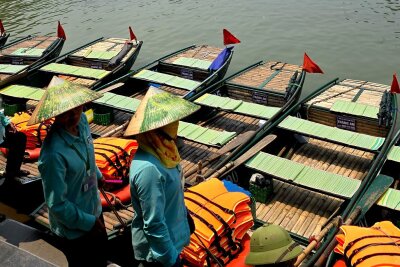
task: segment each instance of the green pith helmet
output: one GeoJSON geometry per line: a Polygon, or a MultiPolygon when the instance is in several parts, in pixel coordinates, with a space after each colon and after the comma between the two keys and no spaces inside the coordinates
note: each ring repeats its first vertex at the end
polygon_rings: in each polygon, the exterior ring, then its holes
{"type": "Polygon", "coordinates": [[[257,229],[252,235],[250,243],[250,252],[247,256],[245,262],[248,265],[258,265],[275,264],[288,261],[296,258],[302,251],[301,247],[296,243],[292,239],[288,233],[285,229],[277,225],[271,224],[267,224],[257,229]]]}

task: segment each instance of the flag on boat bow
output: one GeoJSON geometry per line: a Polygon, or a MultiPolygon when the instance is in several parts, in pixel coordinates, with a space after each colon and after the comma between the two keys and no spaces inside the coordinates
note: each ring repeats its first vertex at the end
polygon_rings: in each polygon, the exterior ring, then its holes
{"type": "Polygon", "coordinates": [[[62,39],[66,40],[66,37],[65,32],[62,26],[61,25],[60,21],[58,21],[57,33],[57,37],[62,39]]]}
{"type": "Polygon", "coordinates": [[[132,26],[129,26],[129,30],[130,38],[131,41],[136,40],[137,40],[137,39],[131,27],[132,26]]]}
{"type": "Polygon", "coordinates": [[[309,73],[319,73],[323,74],[323,72],[321,68],[313,61],[311,59],[306,53],[304,53],[303,68],[303,70],[309,73]]]}
{"type": "Polygon", "coordinates": [[[225,46],[231,44],[235,44],[240,43],[240,40],[227,30],[225,29],[223,29],[223,33],[224,43],[225,46]]]}
{"type": "Polygon", "coordinates": [[[1,18],[0,20],[0,35],[2,35],[5,31],[1,18]]]}
{"type": "Polygon", "coordinates": [[[400,88],[397,78],[396,73],[394,73],[393,76],[392,85],[391,83],[391,88],[390,92],[393,93],[400,93],[400,88]]]}

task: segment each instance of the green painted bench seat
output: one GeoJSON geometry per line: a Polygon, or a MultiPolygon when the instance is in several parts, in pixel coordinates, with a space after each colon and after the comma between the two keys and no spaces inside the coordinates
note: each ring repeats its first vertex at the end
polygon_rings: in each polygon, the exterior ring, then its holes
{"type": "Polygon", "coordinates": [[[393,146],[390,150],[388,155],[387,158],[387,159],[391,161],[400,162],[400,147],[398,146],[393,146]]]}
{"type": "Polygon", "coordinates": [[[296,184],[315,189],[331,194],[343,197],[344,198],[350,198],[356,191],[360,185],[360,181],[355,179],[321,170],[299,163],[263,152],[259,152],[244,164],[250,168],[296,184]]]}
{"type": "Polygon", "coordinates": [[[180,57],[173,62],[173,64],[190,67],[196,68],[204,70],[208,70],[208,69],[212,62],[210,61],[198,59],[194,58],[180,57]]]}
{"type": "Polygon", "coordinates": [[[179,121],[178,136],[182,137],[186,139],[190,140],[207,145],[216,146],[223,146],[236,136],[236,132],[219,131],[200,126],[195,124],[189,123],[183,121],[179,121]]]}
{"type": "Polygon", "coordinates": [[[10,74],[14,74],[20,72],[30,66],[28,65],[20,65],[4,64],[0,64],[0,73],[10,74]]]}
{"type": "Polygon", "coordinates": [[[19,48],[11,53],[11,55],[16,56],[25,56],[34,57],[38,57],[42,56],[42,55],[45,50],[46,49],[34,48],[19,48]]]}
{"type": "Polygon", "coordinates": [[[153,82],[183,89],[191,91],[192,90],[196,88],[201,84],[200,82],[187,79],[167,74],[152,71],[148,70],[142,70],[139,72],[132,76],[136,78],[147,80],[153,82]]]}
{"type": "Polygon", "coordinates": [[[117,55],[118,55],[119,52],[117,51],[103,51],[93,50],[84,57],[90,59],[108,60],[109,60],[117,55]]]}
{"type": "Polygon", "coordinates": [[[240,100],[232,99],[228,97],[224,97],[207,93],[198,98],[194,102],[201,105],[208,106],[216,108],[219,108],[223,110],[228,110],[233,112],[251,116],[260,117],[260,118],[269,119],[281,109],[277,107],[272,107],[244,101],[240,100]]]}
{"type": "Polygon", "coordinates": [[[354,132],[329,126],[306,120],[292,116],[289,116],[279,124],[279,127],[312,137],[320,138],[321,139],[336,142],[341,144],[348,145],[361,149],[373,151],[377,150],[381,147],[385,140],[385,138],[372,136],[364,134],[354,132]]]}
{"type": "Polygon", "coordinates": [[[379,107],[369,105],[365,104],[347,101],[341,100],[336,100],[330,109],[330,111],[352,115],[365,117],[374,119],[378,119],[379,107]]]}
{"type": "Polygon", "coordinates": [[[34,100],[39,101],[43,95],[45,91],[44,89],[34,87],[19,85],[10,85],[0,91],[0,94],[6,96],[25,99],[34,100]]]}
{"type": "Polygon", "coordinates": [[[96,79],[101,79],[110,73],[110,71],[108,71],[100,69],[95,69],[83,67],[74,66],[63,64],[55,63],[51,63],[41,68],[40,70],[56,73],[61,74],[76,76],[87,78],[96,79]]]}
{"type": "Polygon", "coordinates": [[[107,92],[99,99],[92,101],[97,104],[104,105],[132,113],[134,113],[138,107],[140,103],[140,100],[133,98],[125,96],[123,96],[108,92],[107,92]]]}
{"type": "Polygon", "coordinates": [[[378,199],[377,205],[389,208],[395,210],[400,210],[400,191],[395,189],[389,188],[379,200],[378,199]]]}

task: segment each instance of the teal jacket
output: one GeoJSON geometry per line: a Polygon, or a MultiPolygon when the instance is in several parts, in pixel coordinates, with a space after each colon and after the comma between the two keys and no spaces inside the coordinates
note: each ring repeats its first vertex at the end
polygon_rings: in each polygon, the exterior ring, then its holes
{"type": "Polygon", "coordinates": [[[93,142],[89,126],[85,115],[82,114],[80,122],[78,126],[79,130],[79,137],[73,135],[62,129],[57,127],[53,127],[44,141],[41,151],[38,166],[42,179],[44,194],[46,203],[49,209],[49,218],[51,230],[56,234],[67,239],[75,239],[90,231],[94,224],[96,219],[100,216],[102,209],[96,180],[102,177],[101,173],[95,163],[93,142]],[[90,172],[86,171],[86,161],[88,155],[89,157],[90,172]],[[83,160],[73,148],[73,146],[78,150],[85,160],[83,160]]]}
{"type": "Polygon", "coordinates": [[[5,128],[7,126],[10,124],[10,120],[6,115],[5,117],[4,112],[0,112],[0,125],[1,123],[0,130],[0,144],[3,143],[4,140],[5,128]]]}
{"type": "Polygon", "coordinates": [[[180,176],[181,169],[180,166],[169,169],[163,166],[157,158],[139,148],[130,167],[130,180],[132,204],[135,211],[135,216],[132,222],[132,243],[136,260],[145,260],[149,262],[157,261],[168,267],[173,265],[184,246],[188,245],[190,240],[190,230],[188,224],[183,192],[180,176]]]}

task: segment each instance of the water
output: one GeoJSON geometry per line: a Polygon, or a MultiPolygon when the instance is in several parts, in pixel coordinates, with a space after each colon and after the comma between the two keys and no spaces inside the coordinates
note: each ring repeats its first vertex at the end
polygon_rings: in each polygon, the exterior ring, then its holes
{"type": "Polygon", "coordinates": [[[135,0],[89,0],[85,1],[79,0],[64,1],[56,0],[0,0],[0,14],[6,28],[14,37],[30,34],[45,34],[56,30],[57,20],[61,20],[67,35],[67,41],[64,46],[63,53],[101,36],[120,37],[129,37],[127,27],[131,24],[136,36],[145,43],[133,68],[137,68],[161,56],[192,44],[206,44],[222,46],[222,29],[227,28],[243,42],[235,47],[235,53],[227,75],[231,74],[260,60],[279,60],[302,65],[304,51],[324,70],[325,74],[308,75],[304,92],[309,92],[326,82],[336,77],[366,80],[390,85],[394,71],[400,74],[400,0],[363,1],[315,0],[218,0],[194,0],[190,1],[176,0],[163,1],[135,0]]]}

